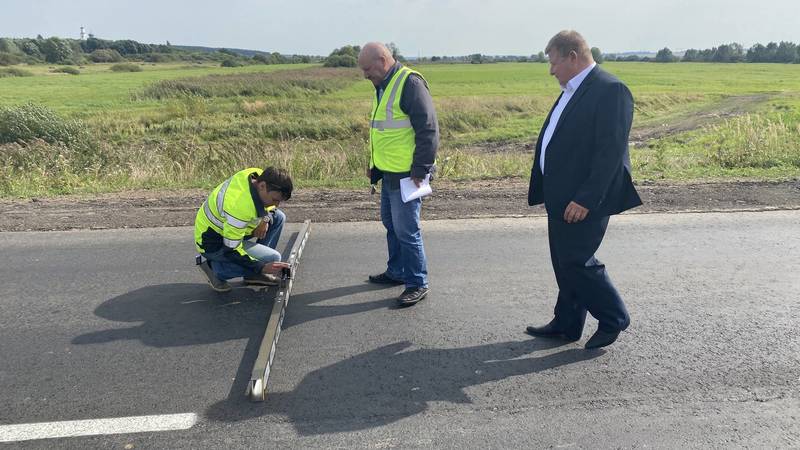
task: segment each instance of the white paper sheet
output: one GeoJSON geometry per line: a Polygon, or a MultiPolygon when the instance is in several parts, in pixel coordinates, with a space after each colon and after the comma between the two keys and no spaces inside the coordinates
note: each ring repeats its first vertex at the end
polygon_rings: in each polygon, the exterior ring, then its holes
{"type": "Polygon", "coordinates": [[[417,187],[413,180],[409,177],[400,179],[400,183],[401,197],[403,202],[408,202],[415,199],[431,194],[432,190],[430,183],[430,173],[424,178],[419,187],[417,187]]]}

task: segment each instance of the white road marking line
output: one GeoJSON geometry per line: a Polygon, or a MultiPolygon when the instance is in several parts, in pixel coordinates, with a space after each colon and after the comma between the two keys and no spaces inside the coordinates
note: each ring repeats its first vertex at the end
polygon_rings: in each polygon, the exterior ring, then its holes
{"type": "Polygon", "coordinates": [[[198,416],[194,412],[184,414],[158,415],[71,421],[8,425],[0,425],[0,442],[14,442],[38,439],[45,439],[84,436],[183,430],[191,428],[198,422],[198,416]]]}

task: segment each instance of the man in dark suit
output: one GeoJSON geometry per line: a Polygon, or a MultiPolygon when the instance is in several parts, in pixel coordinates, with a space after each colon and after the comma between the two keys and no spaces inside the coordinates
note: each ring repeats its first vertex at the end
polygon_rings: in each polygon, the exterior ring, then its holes
{"type": "Polygon", "coordinates": [[[599,348],[613,343],[630,322],[625,304],[606,273],[605,266],[594,256],[604,237],[610,216],[640,205],[641,201],[631,181],[628,138],[633,116],[633,100],[630,91],[620,80],[596,66],[587,43],[579,33],[570,30],[560,32],[551,39],[545,51],[550,61],[550,72],[560,83],[562,92],[544,124],[537,142],[528,195],[529,206],[544,203],[547,212],[550,253],[559,291],[552,321],[543,326],[528,326],[527,331],[530,335],[576,341],[581,338],[587,311],[599,321],[598,331],[586,342],[585,348],[599,348]]]}

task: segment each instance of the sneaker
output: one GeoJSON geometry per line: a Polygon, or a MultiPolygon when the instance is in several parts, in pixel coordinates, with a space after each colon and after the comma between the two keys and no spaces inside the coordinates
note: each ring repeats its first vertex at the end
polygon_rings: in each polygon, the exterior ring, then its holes
{"type": "Polygon", "coordinates": [[[204,274],[208,282],[212,289],[218,292],[227,292],[232,289],[230,285],[225,281],[218,278],[210,266],[207,260],[196,266],[204,274]]]}
{"type": "Polygon", "coordinates": [[[277,276],[270,274],[258,274],[260,275],[248,276],[243,277],[243,282],[245,285],[262,286],[277,286],[281,280],[277,276]]]}
{"type": "Polygon", "coordinates": [[[414,288],[406,288],[403,292],[397,299],[398,303],[403,306],[408,306],[413,305],[422,300],[426,296],[429,291],[428,287],[418,287],[414,288]]]}
{"type": "Polygon", "coordinates": [[[369,282],[377,284],[399,285],[404,284],[404,281],[399,280],[389,277],[385,272],[377,275],[368,275],[369,282]]]}

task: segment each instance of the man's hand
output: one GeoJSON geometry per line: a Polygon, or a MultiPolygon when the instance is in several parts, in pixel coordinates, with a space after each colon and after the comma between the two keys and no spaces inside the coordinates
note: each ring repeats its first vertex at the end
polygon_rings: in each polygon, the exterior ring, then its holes
{"type": "Polygon", "coordinates": [[[266,235],[268,228],[269,224],[269,220],[265,216],[261,221],[258,226],[254,229],[253,234],[258,240],[263,239],[266,235]]]}
{"type": "Polygon", "coordinates": [[[265,274],[279,275],[284,268],[290,268],[289,264],[285,262],[272,262],[274,263],[269,263],[263,266],[261,273],[267,275],[265,274]]]}
{"type": "Polygon", "coordinates": [[[568,205],[565,211],[564,216],[564,220],[568,223],[576,223],[581,221],[585,219],[589,212],[589,210],[580,205],[573,201],[568,204],[568,205]]]}
{"type": "Polygon", "coordinates": [[[423,182],[424,178],[419,178],[413,177],[411,178],[415,184],[418,188],[420,187],[422,182],[423,182]]]}
{"type": "Polygon", "coordinates": [[[366,174],[367,178],[371,180],[371,176],[372,171],[371,168],[368,167],[366,170],[366,174]]]}

